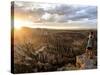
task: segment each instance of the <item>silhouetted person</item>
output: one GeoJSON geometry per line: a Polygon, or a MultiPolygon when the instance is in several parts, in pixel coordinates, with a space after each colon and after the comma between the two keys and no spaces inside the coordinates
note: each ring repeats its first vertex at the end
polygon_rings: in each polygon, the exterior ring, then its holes
{"type": "Polygon", "coordinates": [[[90,32],[88,38],[87,47],[86,48],[86,52],[89,57],[89,58],[93,58],[93,49],[94,41],[94,37],[93,32],[90,32]]]}

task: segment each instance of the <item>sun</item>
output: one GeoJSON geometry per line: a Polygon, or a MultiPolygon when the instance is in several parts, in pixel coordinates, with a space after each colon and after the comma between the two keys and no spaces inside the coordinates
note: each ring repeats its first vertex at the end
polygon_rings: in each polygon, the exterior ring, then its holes
{"type": "Polygon", "coordinates": [[[24,21],[19,19],[14,19],[14,28],[17,29],[21,29],[23,27],[24,21]]]}
{"type": "Polygon", "coordinates": [[[34,23],[32,21],[20,19],[14,19],[14,28],[17,29],[21,29],[23,27],[32,27],[34,23]]]}

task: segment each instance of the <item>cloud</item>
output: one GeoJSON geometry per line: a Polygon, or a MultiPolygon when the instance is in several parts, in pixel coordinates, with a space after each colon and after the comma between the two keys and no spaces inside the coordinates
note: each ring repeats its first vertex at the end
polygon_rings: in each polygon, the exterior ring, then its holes
{"type": "Polygon", "coordinates": [[[68,18],[74,20],[78,20],[86,18],[91,19],[96,19],[97,17],[97,9],[91,6],[90,7],[84,8],[77,11],[76,12],[75,14],[68,18]]]}
{"type": "Polygon", "coordinates": [[[44,3],[28,2],[20,2],[16,1],[15,4],[15,11],[16,9],[17,13],[21,13],[21,15],[28,15],[27,19],[28,19],[34,22],[35,23],[40,23],[49,22],[56,23],[54,22],[59,23],[80,23],[95,24],[93,25],[97,24],[97,7],[95,6],[89,6],[75,5],[59,4],[51,3],[53,4],[48,3],[44,3]]]}
{"type": "Polygon", "coordinates": [[[46,23],[46,21],[53,22],[65,22],[63,21],[67,22],[64,20],[66,18],[65,15],[54,14],[48,13],[47,12],[45,13],[44,14],[41,18],[43,21],[44,19],[46,23]]]}
{"type": "Polygon", "coordinates": [[[47,20],[51,18],[52,16],[52,15],[48,13],[44,13],[44,16],[43,14],[41,18],[47,20]]]}

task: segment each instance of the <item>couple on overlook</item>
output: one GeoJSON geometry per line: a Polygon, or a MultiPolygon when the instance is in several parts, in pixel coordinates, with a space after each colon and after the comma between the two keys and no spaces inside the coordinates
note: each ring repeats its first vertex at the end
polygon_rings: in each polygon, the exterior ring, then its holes
{"type": "Polygon", "coordinates": [[[94,33],[92,32],[90,32],[88,38],[86,49],[86,53],[90,59],[92,59],[94,55],[93,49],[94,45],[94,33]]]}

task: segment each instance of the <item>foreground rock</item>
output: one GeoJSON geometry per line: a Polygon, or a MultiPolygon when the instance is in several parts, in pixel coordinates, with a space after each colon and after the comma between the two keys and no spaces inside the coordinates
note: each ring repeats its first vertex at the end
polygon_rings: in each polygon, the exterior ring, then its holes
{"type": "Polygon", "coordinates": [[[97,57],[95,56],[91,59],[87,57],[89,56],[86,56],[85,52],[84,54],[77,56],[76,57],[76,66],[80,68],[81,69],[93,69],[97,68],[97,57]]]}

